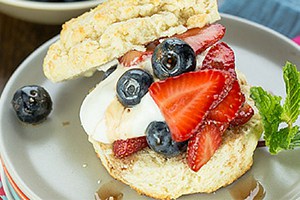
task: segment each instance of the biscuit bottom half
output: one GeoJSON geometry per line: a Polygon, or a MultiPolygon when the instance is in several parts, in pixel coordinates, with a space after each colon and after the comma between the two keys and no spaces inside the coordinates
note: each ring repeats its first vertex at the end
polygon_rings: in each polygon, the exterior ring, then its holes
{"type": "Polygon", "coordinates": [[[111,176],[120,181],[128,185],[139,193],[158,199],[175,199],[185,194],[202,193],[211,193],[231,183],[237,179],[250,169],[253,163],[253,153],[256,148],[258,139],[260,138],[262,131],[262,126],[259,114],[255,114],[247,123],[240,127],[230,128],[224,133],[222,144],[210,160],[197,172],[192,171],[188,166],[185,153],[173,158],[166,158],[147,148],[136,153],[128,157],[121,159],[115,158],[113,154],[112,145],[100,143],[90,138],[89,139],[93,146],[102,163],[111,176]]]}

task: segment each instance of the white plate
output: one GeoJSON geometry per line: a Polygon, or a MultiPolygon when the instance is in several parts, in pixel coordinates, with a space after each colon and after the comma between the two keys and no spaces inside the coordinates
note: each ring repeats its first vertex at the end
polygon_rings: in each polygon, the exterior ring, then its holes
{"type": "Polygon", "coordinates": [[[48,2],[40,2],[32,0],[0,0],[0,11],[8,15],[24,20],[36,23],[47,24],[55,24],[59,25],[72,18],[76,17],[103,2],[103,0],[89,0],[77,2],[66,2],[62,3],[48,2]]]}
{"type": "MultiPolygon", "coordinates": [[[[54,38],[39,48],[23,62],[8,82],[2,94],[0,105],[0,139],[1,155],[6,166],[12,177],[21,190],[32,199],[93,199],[94,193],[101,185],[113,180],[101,165],[94,152],[91,144],[87,141],[87,137],[80,125],[78,115],[80,104],[87,93],[99,80],[99,74],[91,78],[82,78],[58,84],[53,84],[44,77],[41,65],[47,49],[57,38],[54,38]],[[36,126],[24,125],[19,122],[11,108],[10,101],[15,90],[26,84],[38,84],[44,86],[51,94],[54,104],[54,109],[46,122],[36,126]]],[[[224,14],[221,23],[228,27],[225,39],[234,50],[236,54],[236,68],[246,74],[251,85],[260,85],[278,95],[284,95],[284,88],[281,71],[281,67],[288,60],[300,66],[300,49],[288,39],[275,32],[253,23],[224,14]]],[[[265,148],[255,150],[254,165],[245,176],[252,176],[262,184],[266,191],[266,199],[300,199],[300,149],[292,151],[283,152],[275,156],[271,156],[265,148]]],[[[185,196],[180,199],[230,199],[229,186],[211,194],[201,194],[185,196]]],[[[118,188],[124,195],[124,199],[149,199],[138,194],[127,186],[118,188]]]]}

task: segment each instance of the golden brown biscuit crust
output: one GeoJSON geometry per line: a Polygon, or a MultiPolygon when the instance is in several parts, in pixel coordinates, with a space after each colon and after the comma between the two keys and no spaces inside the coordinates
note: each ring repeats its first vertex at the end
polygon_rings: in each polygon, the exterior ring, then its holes
{"type": "Polygon", "coordinates": [[[94,141],[90,139],[103,165],[112,177],[128,185],[139,193],[158,199],[175,199],[185,194],[204,193],[210,193],[215,191],[230,184],[241,176],[252,167],[253,159],[253,153],[255,149],[262,130],[261,125],[256,114],[245,126],[227,131],[223,138],[223,142],[221,146],[207,164],[204,165],[197,173],[192,171],[188,166],[186,160],[186,155],[184,154],[174,158],[165,158],[148,148],[145,149],[124,159],[118,159],[114,157],[112,150],[112,145],[104,144],[94,141]]]}
{"type": "Polygon", "coordinates": [[[80,75],[91,74],[100,66],[116,58],[118,58],[131,49],[144,50],[144,45],[156,39],[181,33],[190,28],[201,27],[214,22],[220,18],[217,8],[216,0],[132,0],[124,0],[120,1],[112,0],[108,0],[92,10],[80,16],[65,23],[60,35],[60,39],[51,45],[44,60],[43,68],[46,77],[55,82],[71,79],[80,75]]]}

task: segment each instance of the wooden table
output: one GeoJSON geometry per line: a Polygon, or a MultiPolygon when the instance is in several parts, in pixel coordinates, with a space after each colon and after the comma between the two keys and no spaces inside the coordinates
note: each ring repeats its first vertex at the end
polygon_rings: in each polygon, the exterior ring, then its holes
{"type": "Polygon", "coordinates": [[[0,95],[9,78],[21,62],[31,53],[38,47],[48,40],[53,37],[59,33],[61,29],[61,25],[44,25],[27,22],[17,19],[11,17],[4,14],[0,13],[0,95]]]}

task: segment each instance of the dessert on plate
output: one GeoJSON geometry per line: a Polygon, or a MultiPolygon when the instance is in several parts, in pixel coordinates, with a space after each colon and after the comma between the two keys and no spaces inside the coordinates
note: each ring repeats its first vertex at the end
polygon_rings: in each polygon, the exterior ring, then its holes
{"type": "Polygon", "coordinates": [[[201,193],[210,193],[233,182],[249,170],[253,162],[253,153],[263,130],[260,117],[249,95],[249,86],[244,75],[236,69],[234,53],[230,46],[221,40],[225,34],[225,27],[217,22],[220,18],[215,0],[204,0],[200,1],[182,0],[173,1],[163,0],[145,0],[139,1],[129,0],[119,1],[109,0],[90,11],[64,24],[60,37],[49,49],[44,61],[44,73],[53,82],[68,80],[80,76],[90,76],[97,70],[104,71],[103,80],[88,93],[82,104],[80,111],[80,118],[82,125],[103,165],[112,176],[133,188],[139,193],[158,199],[174,199],[186,194],[201,193]]]}

